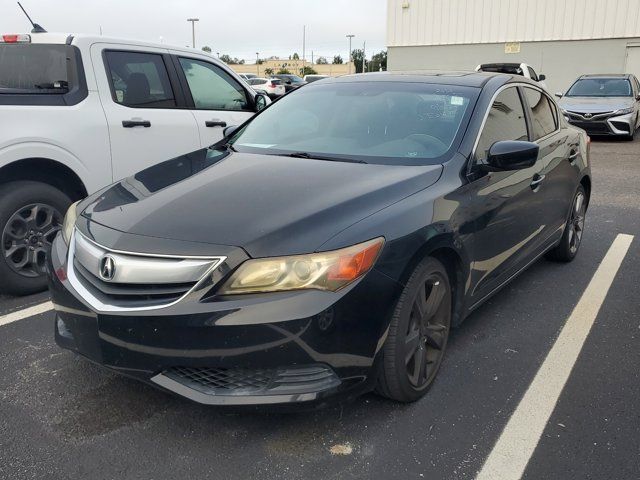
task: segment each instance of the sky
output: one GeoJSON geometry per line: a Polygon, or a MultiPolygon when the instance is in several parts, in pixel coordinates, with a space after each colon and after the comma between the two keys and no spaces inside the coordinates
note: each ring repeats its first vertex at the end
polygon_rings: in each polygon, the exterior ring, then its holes
{"type": "MultiPolygon", "coordinates": [[[[191,24],[185,19],[193,17],[201,19],[196,24],[196,47],[210,46],[213,51],[254,62],[258,51],[261,59],[276,55],[286,58],[296,52],[302,57],[303,25],[306,25],[306,58],[324,56],[330,59],[339,54],[345,59],[348,55],[348,34],[354,34],[353,48],[361,48],[366,40],[367,57],[385,48],[386,22],[386,0],[154,0],[20,0],[35,22],[52,32],[100,34],[100,27],[104,36],[132,38],[181,46],[191,46],[191,24]]],[[[0,34],[28,32],[31,27],[14,0],[0,0],[0,34]]]]}

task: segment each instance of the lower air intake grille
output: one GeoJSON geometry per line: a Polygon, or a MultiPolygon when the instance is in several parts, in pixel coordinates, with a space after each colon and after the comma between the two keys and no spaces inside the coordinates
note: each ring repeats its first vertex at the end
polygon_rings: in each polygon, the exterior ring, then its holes
{"type": "Polygon", "coordinates": [[[163,375],[187,387],[208,395],[225,396],[297,394],[322,391],[339,385],[340,381],[330,367],[322,365],[310,365],[294,367],[273,369],[246,369],[234,368],[230,369],[201,367],[173,367],[165,371],[163,375]]]}

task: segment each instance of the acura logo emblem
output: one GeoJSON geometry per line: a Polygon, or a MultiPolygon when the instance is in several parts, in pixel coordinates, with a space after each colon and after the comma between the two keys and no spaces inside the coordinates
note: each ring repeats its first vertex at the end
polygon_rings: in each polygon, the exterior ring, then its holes
{"type": "Polygon", "coordinates": [[[100,277],[104,280],[109,281],[113,279],[115,275],[115,261],[113,257],[109,255],[105,255],[100,261],[100,267],[99,271],[100,277]]]}

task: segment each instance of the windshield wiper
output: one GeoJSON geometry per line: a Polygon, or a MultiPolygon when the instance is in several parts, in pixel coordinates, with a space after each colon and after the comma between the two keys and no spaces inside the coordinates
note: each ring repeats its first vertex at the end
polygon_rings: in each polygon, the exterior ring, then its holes
{"type": "Polygon", "coordinates": [[[292,152],[294,153],[278,154],[275,155],[295,158],[314,159],[319,160],[339,162],[354,163],[366,164],[367,162],[357,159],[338,157],[326,156],[304,152],[292,152]]]}

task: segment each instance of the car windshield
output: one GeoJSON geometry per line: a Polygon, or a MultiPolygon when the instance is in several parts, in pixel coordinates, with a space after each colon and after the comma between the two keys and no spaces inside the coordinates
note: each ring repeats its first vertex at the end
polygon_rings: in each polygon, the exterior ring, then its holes
{"type": "Polygon", "coordinates": [[[278,78],[291,81],[293,83],[304,83],[304,80],[301,78],[295,75],[282,75],[282,76],[278,78]]]}
{"type": "Polygon", "coordinates": [[[630,82],[626,79],[614,78],[589,78],[578,80],[573,84],[565,96],[574,97],[627,97],[632,96],[632,91],[630,82]]]}
{"type": "Polygon", "coordinates": [[[399,165],[420,165],[437,163],[451,152],[458,142],[470,115],[479,91],[475,88],[450,85],[378,81],[368,82],[313,84],[286,96],[258,115],[230,140],[233,147],[241,152],[321,158],[327,160],[360,161],[371,163],[399,165]]]}

